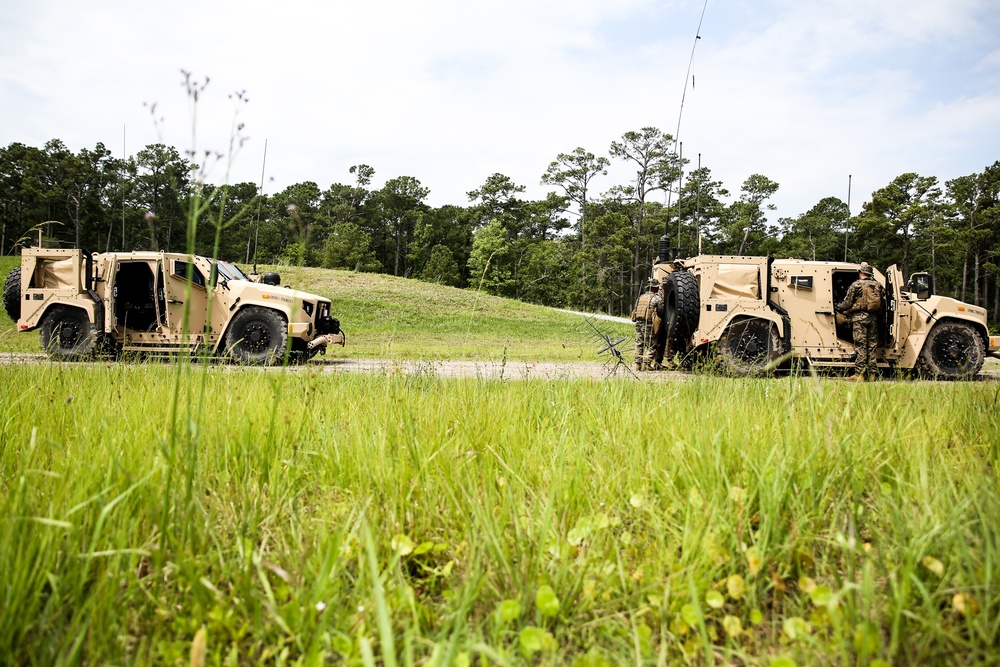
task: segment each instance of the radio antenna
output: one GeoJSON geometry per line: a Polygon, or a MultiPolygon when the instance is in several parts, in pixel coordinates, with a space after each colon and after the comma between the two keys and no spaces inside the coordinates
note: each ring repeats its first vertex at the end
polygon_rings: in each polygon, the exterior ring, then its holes
{"type": "Polygon", "coordinates": [[[254,246],[254,251],[253,274],[257,274],[257,253],[261,212],[261,208],[263,196],[263,186],[266,163],[267,143],[267,139],[265,139],[264,154],[263,154],[261,178],[260,183],[258,201],[257,221],[255,225],[254,246]]]}
{"type": "MultiPolygon", "coordinates": [[[[700,33],[707,8],[708,0],[705,0],[699,21],[689,60],[687,71],[685,77],[676,130],[674,137],[674,142],[679,142],[680,138],[680,130],[686,96],[689,81],[692,81],[691,73],[695,52],[698,42],[701,38],[700,33]]],[[[667,191],[667,211],[664,232],[664,236],[669,236],[670,218],[670,208],[672,201],[672,191],[668,186],[667,191]]],[[[677,245],[679,246],[679,239],[677,245]]]]}
{"type": "Polygon", "coordinates": [[[848,179],[847,206],[847,212],[848,216],[845,222],[845,230],[844,262],[847,262],[848,254],[848,240],[850,228],[851,188],[852,175],[849,174],[848,179]]]}

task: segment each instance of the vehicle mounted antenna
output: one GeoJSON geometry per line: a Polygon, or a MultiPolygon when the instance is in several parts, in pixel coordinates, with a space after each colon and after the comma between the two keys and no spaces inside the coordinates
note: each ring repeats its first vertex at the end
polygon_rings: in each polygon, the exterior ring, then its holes
{"type": "MultiPolygon", "coordinates": [[[[701,255],[702,243],[702,237],[700,225],[700,215],[701,211],[700,206],[700,196],[701,188],[696,189],[695,214],[695,225],[698,241],[698,255],[701,255]]],[[[700,173],[701,165],[701,153],[698,152],[697,169],[700,173]]]]}
{"type": "Polygon", "coordinates": [[[262,200],[263,196],[263,186],[266,163],[267,143],[267,139],[265,139],[264,154],[263,154],[261,178],[259,190],[258,203],[257,220],[254,229],[254,249],[253,274],[257,274],[257,253],[262,200]]]}
{"type": "MultiPolygon", "coordinates": [[[[682,217],[680,212],[681,200],[681,193],[683,186],[683,166],[678,178],[678,186],[677,190],[678,194],[678,209],[677,230],[676,244],[678,256],[680,254],[682,227],[682,217]]],[[[679,150],[679,157],[681,165],[683,165],[683,142],[678,142],[679,150]]]]}
{"type": "MultiPolygon", "coordinates": [[[[125,223],[126,212],[125,209],[125,184],[126,180],[124,177],[122,180],[122,252],[126,252],[125,223]]],[[[126,127],[123,123],[123,160],[127,160],[126,134],[126,127]]]]}
{"type": "Polygon", "coordinates": [[[851,211],[851,185],[852,175],[849,174],[848,179],[847,210],[848,218],[845,222],[845,238],[844,261],[847,262],[848,254],[848,245],[849,227],[851,211]]]}
{"type": "MultiPolygon", "coordinates": [[[[681,124],[688,85],[688,83],[691,79],[691,71],[696,48],[701,37],[700,33],[707,8],[708,0],[705,0],[699,21],[689,60],[687,71],[685,77],[676,131],[674,137],[674,142],[679,142],[681,124]]],[[[667,210],[664,231],[664,236],[669,236],[670,218],[670,208],[672,201],[672,191],[668,186],[667,191],[667,210]]]]}

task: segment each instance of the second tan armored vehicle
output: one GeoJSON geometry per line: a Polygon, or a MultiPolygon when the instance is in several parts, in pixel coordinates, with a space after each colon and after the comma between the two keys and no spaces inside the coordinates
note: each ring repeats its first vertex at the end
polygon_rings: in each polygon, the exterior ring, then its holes
{"type": "MultiPolygon", "coordinates": [[[[855,352],[850,324],[834,310],[858,275],[859,264],[747,256],[700,255],[689,259],[659,262],[653,266],[653,277],[661,280],[665,306],[663,334],[670,354],[712,353],[727,370],[739,374],[757,374],[797,357],[816,368],[851,368],[855,352]]],[[[1000,337],[989,335],[985,309],[934,293],[931,278],[927,273],[913,274],[907,283],[895,265],[873,276],[885,289],[887,302],[880,319],[877,361],[881,370],[912,369],[929,378],[957,379],[975,376],[981,369],[986,355],[1000,356],[1000,337]]]]}
{"type": "Polygon", "coordinates": [[[327,346],[346,344],[338,320],[331,316],[331,301],[313,294],[280,287],[277,273],[251,279],[233,264],[204,257],[162,252],[144,252],[89,254],[79,250],[29,248],[22,251],[20,268],[10,272],[4,288],[4,305],[19,331],[39,330],[42,346],[51,357],[74,360],[103,352],[171,353],[202,350],[248,364],[274,364],[288,356],[296,362],[326,351],[327,346]]]}

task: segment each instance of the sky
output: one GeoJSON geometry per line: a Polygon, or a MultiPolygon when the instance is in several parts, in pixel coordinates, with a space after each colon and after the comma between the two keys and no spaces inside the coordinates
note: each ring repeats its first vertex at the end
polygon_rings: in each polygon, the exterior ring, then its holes
{"type": "MultiPolygon", "coordinates": [[[[221,1],[5,0],[0,7],[0,146],[16,142],[40,147],[55,137],[75,151],[104,143],[116,156],[131,155],[150,143],[165,143],[203,158],[210,183],[262,182],[267,195],[302,181],[351,184],[350,166],[364,163],[375,168],[374,187],[396,176],[413,176],[430,190],[429,205],[468,205],[467,193],[498,171],[526,188],[525,198],[544,198],[540,177],[557,155],[582,147],[600,156],[626,132],[652,126],[678,137],[693,168],[699,161],[737,197],[743,180],[756,172],[780,183],[770,220],[801,215],[825,196],[850,197],[853,214],[878,189],[906,171],[947,179],[980,171],[1000,158],[1000,4],[993,0],[364,0],[221,1]]],[[[614,161],[608,175],[595,178],[590,187],[598,194],[635,177],[629,165],[614,161]]]]}

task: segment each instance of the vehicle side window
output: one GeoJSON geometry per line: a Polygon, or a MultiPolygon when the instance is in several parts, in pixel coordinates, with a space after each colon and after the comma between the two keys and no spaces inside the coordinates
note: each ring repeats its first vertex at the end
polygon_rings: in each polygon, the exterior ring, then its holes
{"type": "MultiPolygon", "coordinates": [[[[187,280],[189,263],[184,261],[174,260],[173,275],[185,280],[187,280]]],[[[205,287],[206,283],[205,278],[196,266],[192,266],[192,284],[205,287]]]]}

